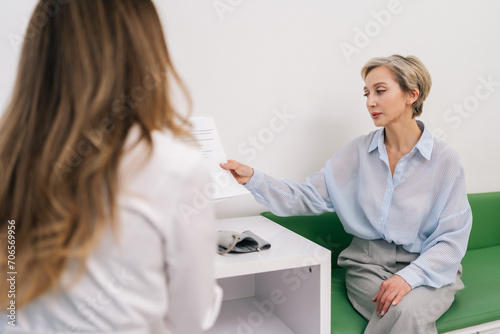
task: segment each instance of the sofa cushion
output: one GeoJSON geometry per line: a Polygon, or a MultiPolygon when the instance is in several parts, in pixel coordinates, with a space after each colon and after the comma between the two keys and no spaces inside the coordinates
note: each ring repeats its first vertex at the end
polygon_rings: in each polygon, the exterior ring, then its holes
{"type": "Polygon", "coordinates": [[[463,274],[462,279],[465,285],[465,289],[457,293],[455,301],[447,312],[438,320],[437,325],[439,331],[444,332],[472,326],[496,320],[500,320],[500,290],[498,287],[498,279],[500,276],[500,245],[491,247],[473,250],[468,251],[462,262],[463,268],[463,274]]]}
{"type": "Polygon", "coordinates": [[[342,268],[332,269],[331,290],[331,323],[332,325],[331,334],[363,334],[365,328],[367,324],[367,322],[351,305],[348,299],[345,284],[345,269],[342,268]]]}

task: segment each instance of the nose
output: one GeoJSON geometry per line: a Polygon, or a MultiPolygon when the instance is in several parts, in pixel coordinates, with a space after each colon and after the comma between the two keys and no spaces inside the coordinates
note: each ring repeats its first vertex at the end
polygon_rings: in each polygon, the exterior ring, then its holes
{"type": "Polygon", "coordinates": [[[375,107],[376,107],[376,100],[371,94],[367,97],[366,104],[366,105],[368,109],[369,110],[375,107]]]}

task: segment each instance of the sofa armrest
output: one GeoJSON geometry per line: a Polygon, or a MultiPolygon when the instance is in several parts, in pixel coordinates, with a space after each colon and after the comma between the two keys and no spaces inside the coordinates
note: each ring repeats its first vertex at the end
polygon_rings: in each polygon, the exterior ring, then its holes
{"type": "Polygon", "coordinates": [[[472,229],[468,245],[468,250],[470,250],[500,245],[500,192],[492,192],[486,193],[469,194],[468,197],[472,212],[473,220],[472,229]]]}

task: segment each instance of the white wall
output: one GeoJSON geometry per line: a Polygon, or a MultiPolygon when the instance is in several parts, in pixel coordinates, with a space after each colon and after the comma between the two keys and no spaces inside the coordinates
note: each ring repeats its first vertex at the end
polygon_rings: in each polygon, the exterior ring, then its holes
{"type": "MultiPolygon", "coordinates": [[[[214,116],[227,157],[241,161],[279,178],[288,178],[300,181],[321,168],[337,149],[357,136],[375,129],[365,107],[360,72],[362,65],[371,57],[397,53],[405,55],[414,54],[421,58],[433,77],[433,86],[421,119],[438,137],[445,140],[459,151],[466,169],[468,192],[500,191],[500,65],[500,44],[498,40],[500,3],[493,0],[400,1],[260,0],[156,0],[157,6],[164,21],[167,38],[174,62],[190,89],[194,102],[194,116],[214,116]],[[276,114],[287,115],[281,122],[276,114]],[[353,51],[349,56],[341,49],[353,51]]],[[[2,75],[0,79],[0,106],[5,106],[11,87],[18,55],[12,36],[20,35],[35,1],[23,0],[22,4],[8,1],[0,15],[0,63],[2,75]]],[[[266,209],[256,204],[250,194],[217,203],[218,217],[227,217],[257,214],[266,209]]]]}

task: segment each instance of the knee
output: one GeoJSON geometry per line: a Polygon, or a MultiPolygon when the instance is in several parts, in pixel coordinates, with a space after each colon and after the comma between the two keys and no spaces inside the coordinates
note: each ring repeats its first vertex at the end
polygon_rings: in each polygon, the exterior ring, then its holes
{"type": "Polygon", "coordinates": [[[390,307],[388,311],[380,320],[386,323],[389,328],[410,328],[412,333],[428,333],[427,329],[435,323],[432,318],[428,313],[426,309],[416,307],[410,304],[399,303],[398,305],[390,307]]]}
{"type": "Polygon", "coordinates": [[[424,329],[434,325],[437,319],[446,312],[450,305],[449,302],[438,298],[436,299],[432,299],[424,303],[415,303],[409,300],[404,303],[404,298],[398,305],[390,307],[389,312],[394,312],[393,317],[400,319],[402,319],[416,328],[420,328],[424,329]]]}

